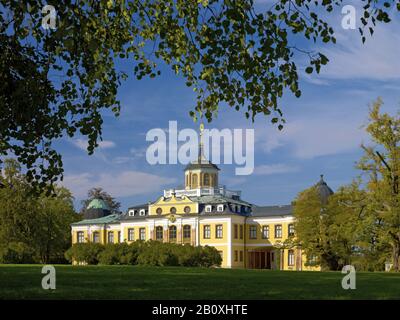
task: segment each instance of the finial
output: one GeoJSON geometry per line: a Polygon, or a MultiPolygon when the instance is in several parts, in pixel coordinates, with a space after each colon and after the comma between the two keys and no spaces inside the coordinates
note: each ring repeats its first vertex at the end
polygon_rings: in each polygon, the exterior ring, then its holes
{"type": "Polygon", "coordinates": [[[324,176],[323,174],[322,174],[320,175],[321,179],[322,181],[324,176]]]}

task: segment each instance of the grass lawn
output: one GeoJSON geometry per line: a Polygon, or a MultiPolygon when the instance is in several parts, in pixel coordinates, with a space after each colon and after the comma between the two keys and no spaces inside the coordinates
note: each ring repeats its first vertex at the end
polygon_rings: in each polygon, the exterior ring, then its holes
{"type": "Polygon", "coordinates": [[[341,286],[341,280],[344,275],[339,272],[291,272],[263,270],[243,270],[166,267],[112,266],[72,266],[62,265],[56,266],[56,290],[42,290],[41,285],[42,275],[40,265],[0,265],[0,299],[400,299],[400,274],[388,273],[368,273],[358,272],[356,278],[357,290],[343,290],[341,286]]]}

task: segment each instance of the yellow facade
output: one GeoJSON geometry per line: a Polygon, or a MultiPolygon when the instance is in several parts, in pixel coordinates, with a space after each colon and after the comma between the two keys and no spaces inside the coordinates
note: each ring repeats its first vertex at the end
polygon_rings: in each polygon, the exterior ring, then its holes
{"type": "Polygon", "coordinates": [[[289,249],[280,247],[289,238],[289,225],[293,224],[293,221],[279,221],[269,222],[266,218],[259,222],[255,219],[240,217],[238,222],[238,218],[226,217],[200,218],[196,223],[185,223],[186,217],[179,217],[174,223],[169,220],[170,215],[165,215],[163,224],[156,221],[149,221],[145,218],[141,221],[135,221],[135,223],[121,222],[121,224],[108,229],[105,227],[89,231],[89,227],[73,228],[72,235],[73,244],[78,242],[78,231],[83,233],[84,242],[93,242],[93,232],[99,232],[99,243],[108,243],[110,233],[113,233],[114,244],[120,241],[129,243],[140,240],[156,240],[156,229],[162,230],[162,241],[214,247],[219,251],[222,257],[221,267],[234,268],[254,268],[254,262],[259,263],[258,259],[265,259],[265,264],[260,265],[264,268],[269,269],[294,270],[306,270],[317,271],[321,268],[305,266],[306,258],[299,248],[289,249]],[[171,240],[168,236],[170,226],[176,226],[176,238],[171,240]],[[275,234],[275,226],[282,226],[281,236],[275,234]],[[189,237],[183,238],[185,225],[190,230],[189,237]],[[265,227],[269,228],[269,234],[265,234],[265,227]],[[289,250],[292,250],[292,258],[289,257],[289,250]]]}
{"type": "Polygon", "coordinates": [[[149,205],[149,215],[154,215],[158,216],[176,214],[190,214],[190,213],[194,214],[198,213],[198,208],[197,203],[194,202],[187,197],[177,197],[173,195],[171,198],[167,199],[165,197],[161,197],[155,202],[149,205]]]}
{"type": "Polygon", "coordinates": [[[154,202],[141,206],[132,207],[124,214],[115,219],[111,216],[85,220],[72,225],[72,243],[83,242],[98,242],[104,244],[111,242],[125,242],[129,243],[140,240],[153,240],[183,244],[187,243],[196,246],[213,246],[220,252],[222,259],[221,267],[230,268],[251,268],[293,270],[319,270],[319,267],[307,267],[305,254],[298,248],[289,248],[285,242],[291,237],[295,237],[294,228],[294,218],[290,211],[279,214],[280,207],[270,207],[269,212],[259,215],[252,214],[252,205],[242,200],[240,192],[234,192],[218,186],[218,168],[205,160],[199,159],[196,163],[192,163],[186,168],[184,178],[185,186],[183,190],[165,190],[163,195],[154,202]]]}

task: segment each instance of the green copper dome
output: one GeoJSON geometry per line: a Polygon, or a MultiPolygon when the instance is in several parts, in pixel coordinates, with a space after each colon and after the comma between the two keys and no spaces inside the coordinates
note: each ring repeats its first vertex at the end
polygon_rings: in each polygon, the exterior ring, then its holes
{"type": "Polygon", "coordinates": [[[91,201],[87,207],[87,209],[97,209],[110,210],[108,206],[104,200],[96,198],[91,201]]]}

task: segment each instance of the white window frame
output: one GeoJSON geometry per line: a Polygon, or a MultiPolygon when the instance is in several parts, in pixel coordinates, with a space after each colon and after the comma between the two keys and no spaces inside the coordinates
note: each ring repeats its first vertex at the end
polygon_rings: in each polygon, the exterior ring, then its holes
{"type": "Polygon", "coordinates": [[[295,264],[295,255],[294,250],[288,250],[288,266],[294,266],[295,264]]]}
{"type": "Polygon", "coordinates": [[[212,206],[210,205],[206,205],[205,210],[205,212],[212,212],[212,206]]]}
{"type": "Polygon", "coordinates": [[[134,216],[135,215],[135,211],[133,210],[129,210],[129,214],[128,212],[129,216],[134,216]]]}
{"type": "Polygon", "coordinates": [[[134,241],[134,228],[128,228],[128,241],[134,241]]]}
{"type": "Polygon", "coordinates": [[[96,231],[94,231],[93,234],[93,243],[100,243],[100,232],[96,231]]]}
{"type": "Polygon", "coordinates": [[[107,236],[107,243],[115,243],[114,231],[108,231],[107,236]],[[111,240],[113,241],[110,241],[111,240]]]}
{"type": "Polygon", "coordinates": [[[139,228],[139,238],[140,240],[145,241],[146,239],[146,228],[142,227],[143,228],[139,228]]]}
{"type": "Polygon", "coordinates": [[[140,217],[141,216],[145,216],[145,209],[141,209],[139,212],[140,217]]]}
{"type": "Polygon", "coordinates": [[[78,231],[77,234],[77,243],[83,243],[85,242],[84,235],[84,231],[78,231]]]}
{"type": "Polygon", "coordinates": [[[217,224],[215,228],[216,228],[216,232],[215,235],[216,239],[222,239],[223,237],[223,225],[221,224],[217,224]]]}
{"type": "Polygon", "coordinates": [[[217,211],[219,212],[223,212],[224,210],[224,205],[223,204],[219,204],[217,207],[217,211]]]}
{"type": "Polygon", "coordinates": [[[203,239],[211,239],[211,225],[203,225],[203,239]]]}

